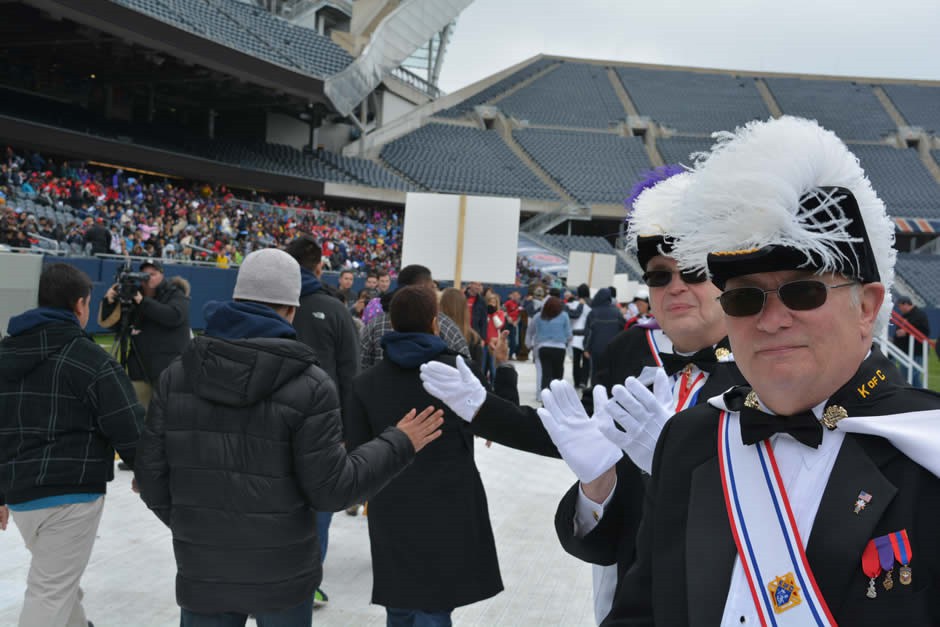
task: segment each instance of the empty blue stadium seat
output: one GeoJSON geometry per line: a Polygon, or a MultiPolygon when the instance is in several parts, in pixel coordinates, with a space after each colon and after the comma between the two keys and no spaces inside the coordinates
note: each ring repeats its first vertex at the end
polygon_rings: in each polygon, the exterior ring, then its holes
{"type": "Polygon", "coordinates": [[[878,139],[897,130],[896,126],[874,94],[870,85],[845,81],[813,80],[794,78],[767,78],[766,82],[783,113],[817,120],[822,126],[833,131],[844,140],[878,139]]]}
{"type": "Polygon", "coordinates": [[[890,146],[866,145],[850,145],[849,148],[855,153],[866,172],[875,190],[884,201],[891,217],[940,218],[940,188],[920,159],[916,149],[896,149],[890,146]]]}
{"type": "Polygon", "coordinates": [[[903,84],[887,84],[882,87],[906,121],[913,126],[918,126],[935,135],[940,134],[940,87],[903,84]]]}
{"type": "Polygon", "coordinates": [[[730,130],[753,119],[766,119],[771,115],[764,104],[752,78],[737,77],[726,74],[619,67],[617,73],[639,113],[650,117],[658,123],[673,128],[680,132],[707,133],[720,130],[730,130]]]}
{"type": "Polygon", "coordinates": [[[431,123],[384,146],[381,155],[384,160],[407,176],[434,191],[454,193],[482,194],[541,199],[556,199],[556,195],[521,162],[495,131],[485,131],[457,125],[431,123]]]}
{"type": "Polygon", "coordinates": [[[592,64],[565,62],[555,69],[542,76],[523,88],[498,101],[496,105],[505,114],[530,123],[575,128],[592,128],[605,129],[626,119],[626,113],[609,80],[606,67],[592,64]]]}
{"type": "Polygon", "coordinates": [[[548,58],[535,61],[485,89],[448,109],[438,112],[435,116],[447,118],[457,118],[473,110],[476,106],[484,104],[541,71],[547,67],[561,63],[557,60],[548,58]]]}
{"type": "Polygon", "coordinates": [[[259,7],[234,0],[114,0],[116,3],[261,59],[320,77],[327,77],[345,68],[352,60],[349,54],[329,39],[313,30],[295,25],[259,7]]]}
{"type": "Polygon", "coordinates": [[[666,139],[662,138],[656,140],[656,145],[663,160],[668,164],[680,164],[691,166],[694,162],[692,156],[694,153],[707,152],[714,143],[712,139],[695,137],[677,137],[679,136],[666,139]]]}
{"type": "MultiPolygon", "coordinates": [[[[940,306],[940,255],[934,255],[911,253],[899,253],[897,257],[896,273],[917,291],[929,306],[940,306]]],[[[936,335],[937,329],[932,331],[936,335]]]]}
{"type": "Polygon", "coordinates": [[[527,129],[513,132],[513,137],[533,159],[556,181],[581,203],[622,203],[630,189],[641,173],[652,168],[641,137],[624,137],[607,133],[558,131],[542,129],[527,129]]]}

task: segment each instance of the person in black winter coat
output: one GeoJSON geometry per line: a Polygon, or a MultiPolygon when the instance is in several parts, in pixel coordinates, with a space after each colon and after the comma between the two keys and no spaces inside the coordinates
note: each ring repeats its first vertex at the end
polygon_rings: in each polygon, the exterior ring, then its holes
{"type": "MultiPolygon", "coordinates": [[[[624,329],[625,319],[612,300],[609,288],[601,288],[595,295],[591,303],[591,309],[585,324],[584,354],[595,363],[603,358],[603,354],[614,337],[624,329]]],[[[597,384],[596,373],[592,373],[592,385],[597,384]]]]}
{"type": "MultiPolygon", "coordinates": [[[[470,424],[447,409],[440,440],[370,501],[368,518],[373,568],[372,602],[386,607],[389,626],[422,624],[449,625],[452,609],[491,597],[503,590],[485,493],[474,459],[473,431],[470,424]]],[[[437,296],[425,287],[413,286],[398,290],[392,301],[390,314],[395,331],[382,336],[385,359],[355,379],[351,404],[346,408],[349,446],[356,446],[389,428],[390,418],[403,407],[432,405],[438,401],[423,389],[418,367],[435,359],[454,366],[456,356],[437,335],[437,296]]]]}
{"type": "MultiPolygon", "coordinates": [[[[190,287],[188,282],[180,277],[165,278],[163,265],[158,261],[151,259],[141,263],[140,271],[150,275],[149,279],[134,296],[130,322],[132,327],[127,365],[127,370],[142,404],[148,405],[153,388],[168,365],[183,352],[192,337],[189,323],[190,287]]],[[[118,301],[117,286],[111,286],[100,305],[98,322],[102,326],[116,331],[120,330],[122,304],[118,301]]]]}
{"type": "Polygon", "coordinates": [[[106,484],[114,478],[114,451],[133,466],[144,413],[134,395],[130,380],[120,366],[82,330],[88,321],[92,283],[88,276],[68,264],[51,264],[44,269],[39,281],[38,307],[10,319],[8,335],[0,345],[0,531],[6,529],[10,510],[32,556],[20,625],[88,625],[81,603],[80,579],[91,555],[103,509],[106,484]]]}
{"type": "MultiPolygon", "coordinates": [[[[322,250],[311,236],[303,235],[290,242],[285,250],[300,264],[301,278],[300,304],[292,323],[297,333],[297,339],[314,350],[320,367],[328,374],[339,392],[341,407],[347,403],[354,377],[358,374],[359,360],[359,337],[350,312],[337,292],[327,290],[325,285],[320,282],[322,271],[322,250]]],[[[329,532],[333,511],[317,512],[317,530],[320,541],[321,560],[325,560],[328,547],[329,532]]],[[[329,601],[326,593],[319,589],[317,599],[321,604],[329,601]]]]}
{"type": "Polygon", "coordinates": [[[310,626],[313,594],[323,576],[313,510],[335,511],[369,498],[413,461],[416,451],[440,435],[441,413],[429,408],[416,417],[414,411],[360,446],[343,447],[338,396],[330,377],[316,365],[314,351],[294,339],[297,335],[290,323],[298,303],[301,282],[299,265],[286,252],[269,248],[249,254],[240,267],[232,301],[209,307],[206,331],[165,371],[153,400],[138,450],[136,476],[145,503],[172,531],[177,567],[177,600],[182,608],[182,626],[216,625],[220,614],[254,615],[260,624],[273,619],[284,625],[310,626]]]}

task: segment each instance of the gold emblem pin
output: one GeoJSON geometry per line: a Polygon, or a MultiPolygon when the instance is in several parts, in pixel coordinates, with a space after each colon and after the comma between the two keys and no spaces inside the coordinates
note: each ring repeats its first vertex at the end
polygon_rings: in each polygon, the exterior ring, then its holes
{"type": "Polygon", "coordinates": [[[834,430],[840,420],[848,417],[848,413],[843,407],[836,405],[827,406],[823,413],[822,422],[825,427],[830,430],[834,430]]]}
{"type": "Polygon", "coordinates": [[[728,358],[731,354],[731,352],[728,348],[720,347],[715,349],[715,356],[717,360],[722,360],[728,358]]]}
{"type": "Polygon", "coordinates": [[[758,398],[756,393],[752,389],[747,395],[744,403],[745,407],[752,409],[759,409],[759,403],[758,398]]]}

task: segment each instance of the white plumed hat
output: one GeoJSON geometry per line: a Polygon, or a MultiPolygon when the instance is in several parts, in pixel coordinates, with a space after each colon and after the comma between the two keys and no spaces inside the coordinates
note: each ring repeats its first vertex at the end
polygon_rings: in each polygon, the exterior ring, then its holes
{"type": "Polygon", "coordinates": [[[683,198],[675,210],[673,255],[682,268],[705,269],[720,288],[728,278],[752,273],[804,268],[820,273],[837,272],[864,283],[882,282],[887,293],[879,321],[885,324],[891,310],[890,291],[895,275],[894,225],[856,158],[838,137],[812,120],[788,116],[777,119],[751,122],[731,133],[715,133],[717,141],[710,152],[700,157],[683,198]]]}

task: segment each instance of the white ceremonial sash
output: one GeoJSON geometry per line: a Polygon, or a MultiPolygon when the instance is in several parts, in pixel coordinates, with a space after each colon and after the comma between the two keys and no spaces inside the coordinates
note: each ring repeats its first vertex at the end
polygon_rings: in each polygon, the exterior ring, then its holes
{"type": "Polygon", "coordinates": [[[849,417],[839,420],[836,425],[838,430],[850,433],[878,436],[886,439],[906,456],[936,476],[940,478],[940,409],[923,411],[864,417],[849,417]]]}
{"type": "Polygon", "coordinates": [[[739,412],[722,411],[719,420],[719,461],[726,506],[732,533],[757,612],[763,626],[802,627],[810,625],[832,626],[836,624],[819,590],[809,564],[769,440],[752,445],[744,445],[741,437],[739,412]]]}

